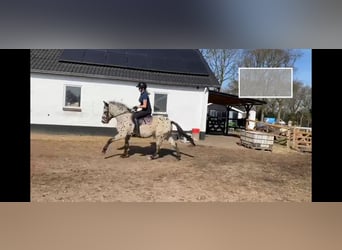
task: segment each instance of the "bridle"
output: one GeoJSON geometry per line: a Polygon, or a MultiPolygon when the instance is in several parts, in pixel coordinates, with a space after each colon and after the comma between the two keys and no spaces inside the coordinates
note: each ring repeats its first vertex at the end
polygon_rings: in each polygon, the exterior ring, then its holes
{"type": "MultiPolygon", "coordinates": [[[[131,112],[128,110],[126,111],[125,111],[115,116],[112,117],[115,118],[124,114],[129,113],[131,112]]],[[[109,112],[109,111],[108,110],[108,112],[109,112]]]]}
{"type": "MultiPolygon", "coordinates": [[[[128,110],[127,110],[115,116],[111,115],[113,117],[109,118],[109,107],[107,111],[105,111],[105,116],[106,122],[110,122],[108,121],[112,118],[115,118],[127,113],[129,113],[132,111],[128,110]]],[[[103,121],[103,118],[102,119],[103,121]]]]}

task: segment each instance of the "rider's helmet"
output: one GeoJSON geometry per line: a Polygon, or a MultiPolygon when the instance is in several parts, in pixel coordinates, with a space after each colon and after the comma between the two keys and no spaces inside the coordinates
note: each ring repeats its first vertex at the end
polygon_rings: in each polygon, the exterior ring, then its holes
{"type": "Polygon", "coordinates": [[[139,82],[136,87],[138,87],[140,89],[146,89],[147,87],[146,83],[144,82],[139,82]]]}

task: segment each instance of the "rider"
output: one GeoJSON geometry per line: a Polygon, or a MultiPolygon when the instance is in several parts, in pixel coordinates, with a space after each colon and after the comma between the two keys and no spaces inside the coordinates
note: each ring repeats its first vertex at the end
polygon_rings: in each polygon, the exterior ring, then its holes
{"type": "Polygon", "coordinates": [[[136,87],[138,87],[140,92],[140,96],[139,99],[140,105],[134,107],[133,109],[137,110],[138,108],[142,108],[141,110],[133,113],[132,118],[133,121],[135,126],[133,133],[133,135],[138,136],[140,136],[140,133],[138,119],[139,119],[151,114],[152,112],[151,106],[148,94],[146,90],[147,86],[146,83],[140,81],[136,87]]]}

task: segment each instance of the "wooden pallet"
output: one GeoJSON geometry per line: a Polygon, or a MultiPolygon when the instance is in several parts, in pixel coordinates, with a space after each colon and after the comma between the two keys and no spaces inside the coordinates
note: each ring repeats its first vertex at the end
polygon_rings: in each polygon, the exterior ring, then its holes
{"type": "Polygon", "coordinates": [[[287,146],[290,148],[300,152],[312,152],[312,135],[311,128],[295,127],[288,131],[288,136],[287,134],[288,139],[287,146]]]}
{"type": "Polygon", "coordinates": [[[300,152],[307,153],[312,153],[312,149],[310,145],[309,147],[307,146],[302,146],[298,145],[295,147],[290,147],[293,149],[300,152]]]}
{"type": "Polygon", "coordinates": [[[240,136],[241,145],[242,145],[246,147],[258,150],[272,151],[272,147],[274,140],[274,136],[266,133],[254,131],[246,131],[240,134],[240,136]]]}
{"type": "Polygon", "coordinates": [[[268,147],[261,147],[260,144],[256,143],[248,142],[241,142],[241,145],[248,148],[256,150],[271,151],[272,151],[272,146],[274,145],[268,145],[268,147]]]}

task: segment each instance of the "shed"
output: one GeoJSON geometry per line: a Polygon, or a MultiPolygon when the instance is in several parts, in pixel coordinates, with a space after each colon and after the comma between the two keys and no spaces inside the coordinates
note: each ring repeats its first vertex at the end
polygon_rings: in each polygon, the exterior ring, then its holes
{"type": "Polygon", "coordinates": [[[224,114],[224,116],[216,116],[214,112],[210,113],[210,111],[207,116],[207,133],[221,134],[228,135],[230,127],[234,127],[245,128],[248,124],[246,121],[252,108],[256,105],[263,105],[267,103],[261,100],[249,98],[239,98],[238,96],[234,95],[213,90],[209,90],[209,94],[208,103],[215,104],[216,109],[219,109],[221,114],[224,114]],[[231,110],[238,110],[242,113],[241,107],[244,109],[244,115],[236,118],[231,110]]]}

